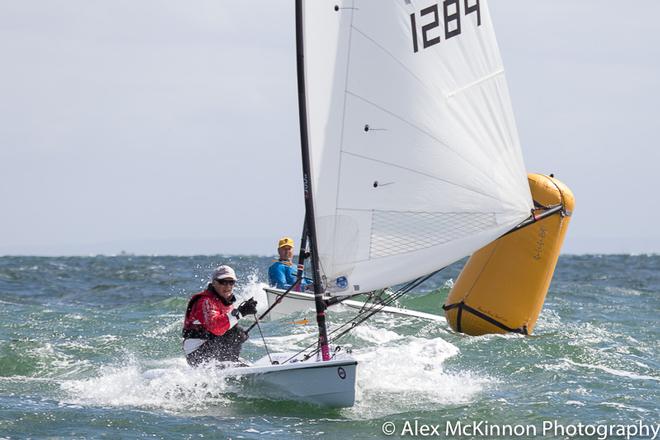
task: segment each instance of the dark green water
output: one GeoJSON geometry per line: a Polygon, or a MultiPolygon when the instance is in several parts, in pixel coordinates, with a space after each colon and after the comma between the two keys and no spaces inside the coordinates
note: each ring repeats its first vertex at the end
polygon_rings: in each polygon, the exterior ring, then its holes
{"type": "MultiPolygon", "coordinates": [[[[660,421],[660,374],[658,317],[660,313],[660,255],[562,256],[534,337],[508,336],[468,337],[451,332],[445,325],[404,317],[378,316],[343,341],[360,362],[356,405],[351,409],[327,410],[299,403],[247,399],[216,370],[188,368],[181,353],[179,331],[188,296],[204,287],[210,268],[220,263],[233,264],[242,280],[237,290],[259,298],[270,258],[255,257],[102,257],[72,258],[0,257],[0,438],[387,438],[382,432],[383,422],[395,422],[398,438],[407,421],[440,426],[440,438],[445,438],[447,422],[535,426],[541,438],[543,423],[556,420],[559,425],[656,424],[660,421]]],[[[460,263],[435,276],[402,301],[405,307],[437,313],[460,269],[460,263]]],[[[290,350],[304,346],[316,326],[293,325],[284,320],[262,324],[271,350],[290,350]]],[[[254,360],[265,354],[261,342],[255,337],[245,344],[244,357],[254,360]]],[[[353,315],[344,309],[329,314],[332,323],[353,315]]],[[[551,431],[544,438],[576,438],[580,436],[551,431]]],[[[475,433],[457,438],[507,438],[475,433]]]]}

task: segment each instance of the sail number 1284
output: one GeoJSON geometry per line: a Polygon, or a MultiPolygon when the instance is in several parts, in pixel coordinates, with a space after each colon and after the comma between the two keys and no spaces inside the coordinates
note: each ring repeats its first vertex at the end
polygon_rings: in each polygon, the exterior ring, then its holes
{"type": "Polygon", "coordinates": [[[476,14],[477,21],[477,25],[481,26],[481,17],[479,0],[444,0],[427,7],[417,12],[410,15],[411,23],[413,45],[413,49],[415,53],[419,51],[420,47],[420,42],[423,49],[429,48],[441,42],[441,33],[438,29],[440,26],[440,4],[442,4],[442,11],[444,26],[444,35],[445,41],[461,34],[461,18],[470,14],[476,14]],[[461,4],[463,4],[463,14],[461,14],[461,4]]]}

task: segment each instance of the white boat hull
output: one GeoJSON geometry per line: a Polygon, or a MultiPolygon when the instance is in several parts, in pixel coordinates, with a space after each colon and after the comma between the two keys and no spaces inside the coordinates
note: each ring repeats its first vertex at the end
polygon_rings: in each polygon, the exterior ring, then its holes
{"type": "MultiPolygon", "coordinates": [[[[355,389],[357,365],[357,361],[349,355],[342,354],[336,356],[330,361],[321,361],[314,358],[308,360],[272,365],[268,357],[264,357],[253,364],[245,367],[232,368],[225,370],[228,376],[234,376],[240,379],[246,392],[261,398],[269,398],[277,400],[292,400],[315,404],[320,406],[340,408],[353,406],[355,399],[355,389]]],[[[272,359],[281,362],[291,357],[290,353],[271,355],[272,359]]]]}
{"type": "MultiPolygon", "coordinates": [[[[278,305],[271,310],[268,317],[275,320],[291,314],[315,309],[314,295],[308,293],[291,291],[282,299],[278,305]]],[[[266,293],[269,307],[274,304],[278,297],[281,297],[285,291],[279,289],[263,288],[266,293]]]]}

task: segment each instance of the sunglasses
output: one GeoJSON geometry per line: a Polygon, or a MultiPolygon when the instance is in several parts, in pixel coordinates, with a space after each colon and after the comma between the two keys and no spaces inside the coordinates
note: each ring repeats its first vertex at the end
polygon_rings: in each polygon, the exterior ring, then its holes
{"type": "Polygon", "coordinates": [[[235,281],[230,279],[224,279],[218,280],[216,279],[215,281],[222,285],[234,285],[235,283],[235,281]]]}

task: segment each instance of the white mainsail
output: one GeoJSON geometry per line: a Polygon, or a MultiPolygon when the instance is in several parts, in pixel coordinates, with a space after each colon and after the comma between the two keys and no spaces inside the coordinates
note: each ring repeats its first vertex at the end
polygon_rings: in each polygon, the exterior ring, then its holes
{"type": "Polygon", "coordinates": [[[329,289],[337,294],[351,294],[369,291],[408,281],[446,266],[489,243],[529,216],[532,203],[505,77],[486,0],[417,1],[413,0],[311,0],[303,2],[306,94],[312,190],[319,261],[329,289]]]}

